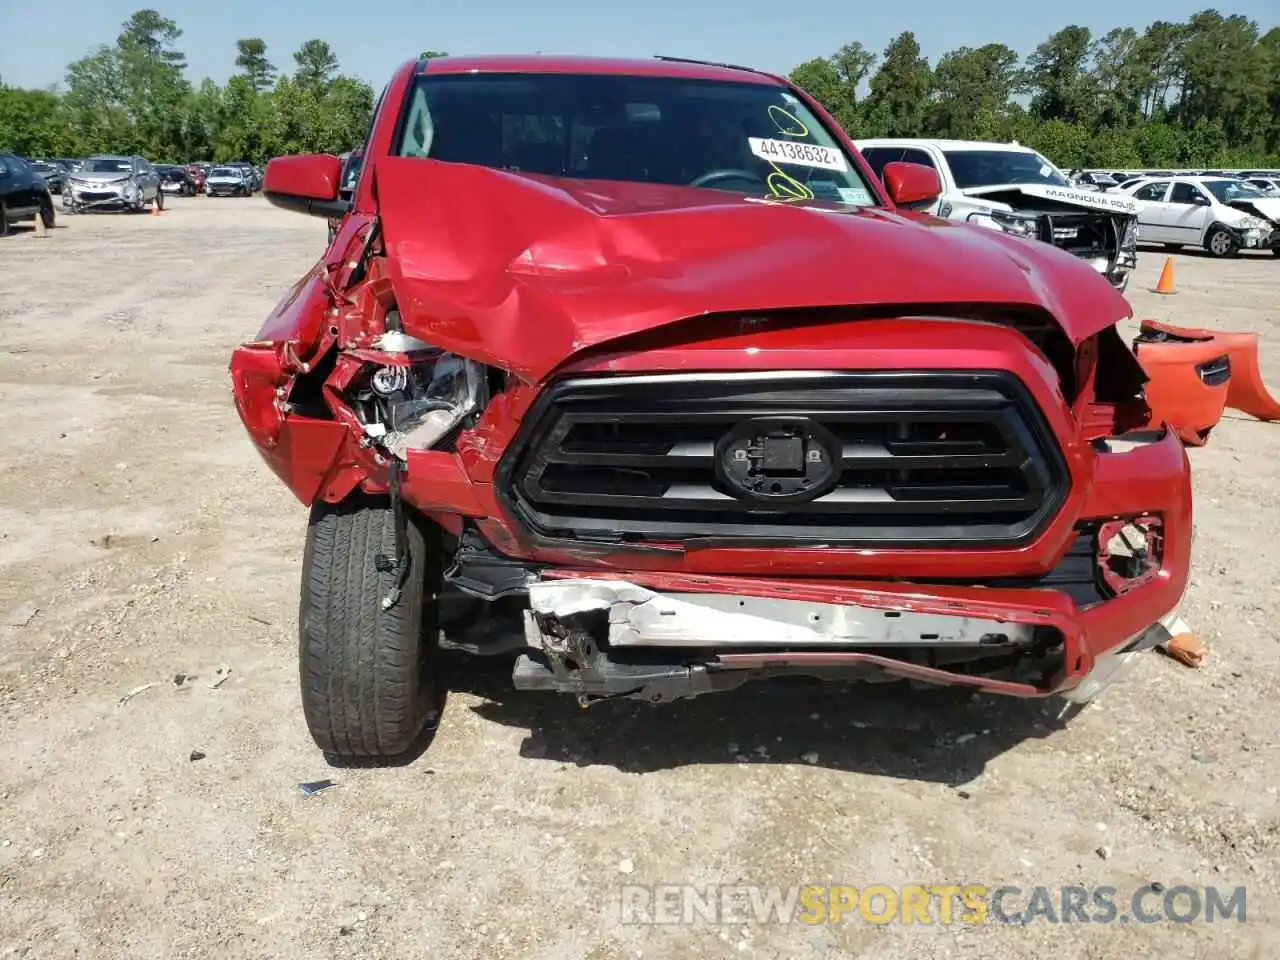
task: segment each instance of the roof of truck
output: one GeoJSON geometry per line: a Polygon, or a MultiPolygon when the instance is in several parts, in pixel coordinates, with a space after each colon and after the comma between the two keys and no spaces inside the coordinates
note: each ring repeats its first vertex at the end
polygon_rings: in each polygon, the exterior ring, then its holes
{"type": "Polygon", "coordinates": [[[775,85],[783,82],[781,78],[747,67],[670,57],[636,58],[605,58],[581,56],[532,54],[528,55],[489,55],[440,57],[423,61],[422,72],[437,73],[566,73],[668,77],[692,79],[731,81],[775,85]]]}
{"type": "Polygon", "coordinates": [[[866,139],[856,138],[855,143],[860,149],[864,147],[900,147],[935,146],[946,150],[959,151],[979,151],[1034,152],[1033,148],[1023,144],[949,139],[921,138],[872,138],[866,139]]]}

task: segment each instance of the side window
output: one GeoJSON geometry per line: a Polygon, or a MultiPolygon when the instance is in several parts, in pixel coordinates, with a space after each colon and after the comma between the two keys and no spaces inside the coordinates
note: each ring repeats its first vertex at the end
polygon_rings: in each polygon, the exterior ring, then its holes
{"type": "Polygon", "coordinates": [[[890,162],[901,160],[906,151],[902,148],[886,147],[871,147],[859,150],[878,178],[882,178],[883,170],[886,164],[890,162]]]}
{"type": "Polygon", "coordinates": [[[936,165],[931,157],[926,151],[919,149],[905,149],[901,158],[901,161],[919,164],[936,169],[936,165]]]}
{"type": "Polygon", "coordinates": [[[1204,196],[1194,185],[1185,183],[1175,183],[1173,187],[1168,202],[1172,203],[1190,205],[1196,203],[1197,199],[1204,196]]]}
{"type": "Polygon", "coordinates": [[[1158,181],[1147,184],[1136,191],[1134,195],[1135,199],[1146,201],[1162,201],[1168,187],[1168,182],[1162,182],[1158,181]]]}

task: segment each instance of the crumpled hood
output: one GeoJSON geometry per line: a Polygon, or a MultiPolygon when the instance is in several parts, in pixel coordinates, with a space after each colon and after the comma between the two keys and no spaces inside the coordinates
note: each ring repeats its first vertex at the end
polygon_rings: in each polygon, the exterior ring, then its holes
{"type": "Polygon", "coordinates": [[[130,179],[132,174],[126,171],[100,172],[88,172],[78,171],[71,174],[72,178],[80,181],[100,183],[114,183],[130,179]]]}
{"type": "Polygon", "coordinates": [[[982,197],[991,194],[1018,193],[1030,198],[1050,200],[1114,214],[1136,214],[1139,208],[1138,202],[1128,195],[1077,188],[1058,187],[1046,184],[1008,184],[964,189],[959,192],[967,196],[982,197]]]}
{"type": "Polygon", "coordinates": [[[1085,263],[1049,245],[930,217],[876,209],[852,211],[824,204],[792,205],[705,189],[550,178],[415,158],[380,157],[373,179],[395,294],[406,332],[440,347],[506,369],[529,381],[541,380],[574,354],[625,336],[704,314],[845,305],[900,305],[904,311],[955,304],[981,303],[1038,306],[1053,315],[1076,343],[1131,315],[1127,302],[1085,263]]]}
{"type": "Polygon", "coordinates": [[[1275,223],[1280,223],[1280,198],[1249,198],[1232,201],[1230,206],[1248,213],[1256,214],[1275,223]]]}

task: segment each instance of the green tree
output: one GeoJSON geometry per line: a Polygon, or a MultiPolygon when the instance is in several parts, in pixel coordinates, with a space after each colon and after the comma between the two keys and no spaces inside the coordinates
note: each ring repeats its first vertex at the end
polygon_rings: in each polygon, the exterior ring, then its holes
{"type": "Polygon", "coordinates": [[[118,151],[131,152],[139,147],[135,127],[126,105],[126,89],[120,54],[116,47],[100,46],[93,52],[69,65],[66,78],[67,91],[63,99],[63,106],[70,123],[77,133],[82,152],[118,151]]]}
{"type": "Polygon", "coordinates": [[[1032,92],[1031,110],[1041,119],[1061,119],[1069,123],[1090,122],[1096,114],[1098,86],[1095,78],[1086,68],[1093,48],[1091,31],[1086,27],[1071,25],[1055,33],[1027,58],[1026,73],[1027,88],[1032,92]]]}
{"type": "Polygon", "coordinates": [[[449,55],[447,52],[428,49],[421,53],[419,59],[427,60],[447,57],[449,55]]]}
{"type": "Polygon", "coordinates": [[[988,138],[1012,125],[1015,113],[1010,104],[1011,97],[1022,90],[1024,83],[1017,53],[1003,44],[988,44],[978,48],[963,47],[942,56],[935,70],[935,98],[931,107],[930,128],[939,135],[960,138],[988,138]]]}
{"type": "Polygon", "coordinates": [[[58,156],[78,148],[77,137],[69,122],[60,99],[53,91],[20,89],[0,83],[0,143],[7,149],[26,156],[58,156]]]}
{"type": "Polygon", "coordinates": [[[237,57],[235,62],[255,90],[260,93],[270,89],[275,80],[275,66],[266,58],[266,42],[259,38],[246,38],[237,40],[237,57]]]}
{"type": "Polygon", "coordinates": [[[1273,116],[1268,114],[1271,73],[1269,52],[1258,43],[1258,24],[1240,15],[1224,17],[1215,10],[1204,10],[1190,17],[1178,60],[1182,83],[1178,105],[1179,118],[1185,128],[1196,128],[1203,122],[1219,122],[1228,141],[1244,145],[1262,144],[1273,116]]]}
{"type": "Polygon", "coordinates": [[[825,107],[850,136],[861,136],[861,112],[858,100],[859,89],[875,63],[876,56],[856,41],[843,47],[830,57],[810,60],[794,69],[790,76],[792,82],[806,90],[825,107]]]}
{"type": "MultiPolygon", "coordinates": [[[[1143,98],[1150,84],[1150,72],[1138,57],[1139,36],[1136,30],[1130,27],[1113,29],[1095,43],[1093,51],[1093,72],[1097,80],[1099,117],[1106,126],[1125,125],[1142,115],[1144,107],[1143,98]]],[[[1122,161],[1112,161],[1114,166],[1122,161]]]]}
{"type": "Polygon", "coordinates": [[[133,125],[136,149],[155,159],[176,159],[183,151],[183,110],[191,88],[184,75],[186,58],[175,46],[182,33],[174,21],[162,17],[155,10],[145,9],[134,13],[124,24],[117,42],[117,57],[123,90],[123,106],[133,125]]]}
{"type": "Polygon", "coordinates": [[[869,82],[870,92],[864,104],[866,129],[869,136],[897,136],[914,137],[922,135],[925,129],[929,100],[934,82],[933,72],[912,32],[907,31],[894,38],[885,49],[881,65],[869,82]]]}
{"type": "Polygon", "coordinates": [[[321,89],[330,81],[338,66],[338,59],[328,43],[318,39],[309,39],[293,54],[296,65],[294,79],[302,88],[321,89]]]}

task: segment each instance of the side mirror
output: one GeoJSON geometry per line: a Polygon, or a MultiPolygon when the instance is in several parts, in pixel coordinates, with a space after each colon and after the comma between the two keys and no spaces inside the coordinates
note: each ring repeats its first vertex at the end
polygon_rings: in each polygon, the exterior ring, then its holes
{"type": "Polygon", "coordinates": [[[1195,205],[1207,206],[1209,203],[1208,199],[1201,195],[1198,194],[1193,197],[1192,202],[1195,205]]]}
{"type": "Polygon", "coordinates": [[[906,162],[892,162],[884,164],[882,179],[889,194],[896,206],[909,207],[929,203],[937,199],[941,192],[941,184],[937,171],[931,167],[921,164],[906,162]]]}
{"type": "Polygon", "coordinates": [[[282,208],[325,218],[341,217],[350,209],[350,203],[339,198],[341,163],[337,156],[330,154],[304,154],[300,155],[276,157],[269,161],[263,180],[262,191],[269,202],[282,208]]]}

